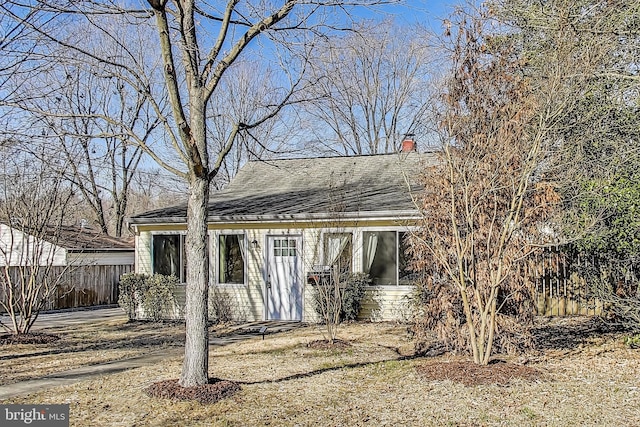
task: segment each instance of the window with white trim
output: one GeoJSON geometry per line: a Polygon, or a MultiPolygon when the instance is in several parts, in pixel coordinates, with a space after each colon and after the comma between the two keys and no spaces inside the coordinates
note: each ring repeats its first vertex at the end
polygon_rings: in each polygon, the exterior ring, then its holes
{"type": "Polygon", "coordinates": [[[186,258],[184,240],[186,236],[179,234],[168,234],[166,235],[158,234],[152,236],[152,254],[153,258],[152,269],[153,274],[174,275],[183,283],[186,281],[186,258]]]}
{"type": "Polygon", "coordinates": [[[218,237],[218,284],[245,284],[246,249],[245,234],[220,234],[218,237]]]}
{"type": "Polygon", "coordinates": [[[408,267],[407,258],[405,254],[407,247],[405,240],[406,233],[398,231],[365,231],[363,234],[363,272],[367,273],[372,281],[372,285],[384,286],[389,285],[407,285],[411,283],[410,279],[411,273],[408,267]]]}

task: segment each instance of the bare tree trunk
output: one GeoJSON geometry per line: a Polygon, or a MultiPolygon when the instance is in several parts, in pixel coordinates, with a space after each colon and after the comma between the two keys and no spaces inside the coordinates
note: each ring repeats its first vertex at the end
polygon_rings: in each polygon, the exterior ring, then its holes
{"type": "Polygon", "coordinates": [[[191,128],[185,127],[182,131],[191,159],[189,177],[189,195],[187,211],[187,232],[186,239],[187,281],[185,313],[186,333],[185,354],[180,381],[184,388],[208,383],[208,331],[207,327],[208,313],[209,264],[208,249],[208,208],[210,185],[207,150],[205,105],[202,96],[202,89],[195,83],[190,89],[191,128]]]}
{"type": "Polygon", "coordinates": [[[186,334],[185,353],[180,382],[182,386],[186,387],[204,384],[208,383],[208,347],[207,312],[208,290],[208,267],[209,263],[207,245],[207,208],[209,196],[209,181],[200,177],[192,176],[190,186],[190,192],[188,202],[186,248],[187,268],[186,311],[186,334]]]}

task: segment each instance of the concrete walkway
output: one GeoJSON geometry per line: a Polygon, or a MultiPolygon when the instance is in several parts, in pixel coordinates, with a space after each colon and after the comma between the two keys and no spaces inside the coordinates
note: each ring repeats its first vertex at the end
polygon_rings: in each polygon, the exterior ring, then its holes
{"type": "Polygon", "coordinates": [[[29,380],[7,385],[0,386],[0,401],[17,396],[24,395],[63,385],[67,385],[75,383],[105,375],[121,372],[127,370],[155,364],[164,361],[169,357],[177,357],[182,354],[183,350],[176,347],[154,352],[132,358],[95,365],[81,367],[53,374],[37,379],[29,380]]]}
{"type": "MultiPolygon", "coordinates": [[[[0,386],[0,401],[14,397],[28,394],[63,385],[67,385],[102,376],[161,363],[168,358],[181,357],[184,353],[183,347],[169,347],[131,358],[94,365],[81,367],[49,375],[36,379],[0,386]]],[[[240,325],[222,337],[210,336],[210,348],[224,346],[252,338],[259,337],[265,338],[270,334],[287,331],[302,326],[301,322],[284,322],[266,321],[264,322],[254,322],[240,325]]],[[[126,319],[121,309],[111,309],[107,310],[97,310],[92,314],[83,314],[78,317],[57,313],[43,315],[43,319],[37,319],[38,330],[66,327],[107,318],[116,318],[120,315],[114,310],[120,311],[126,319]]]]}

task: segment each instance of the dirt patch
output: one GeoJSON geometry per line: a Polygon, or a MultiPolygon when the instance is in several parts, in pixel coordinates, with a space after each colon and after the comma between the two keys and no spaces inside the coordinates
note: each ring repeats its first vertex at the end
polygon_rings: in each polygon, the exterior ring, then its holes
{"type": "Polygon", "coordinates": [[[449,380],[469,386],[486,385],[484,384],[506,385],[511,381],[515,379],[519,379],[527,381],[535,381],[544,379],[544,374],[537,369],[527,366],[502,362],[494,363],[487,365],[479,365],[469,361],[455,361],[451,362],[439,361],[431,361],[424,364],[417,366],[416,369],[421,376],[429,381],[438,381],[449,380]]]}
{"type": "Polygon", "coordinates": [[[327,340],[315,340],[308,343],[307,346],[309,348],[319,350],[340,350],[345,349],[351,347],[351,345],[349,342],[341,340],[335,340],[331,341],[327,340]]]}
{"type": "Polygon", "coordinates": [[[40,333],[31,333],[27,334],[20,334],[16,335],[12,334],[0,335],[0,345],[25,344],[48,344],[56,341],[61,338],[57,335],[48,334],[40,333]]]}
{"type": "Polygon", "coordinates": [[[232,396],[241,389],[240,385],[232,381],[210,378],[208,384],[200,386],[190,387],[183,387],[178,384],[178,380],[167,380],[159,382],[153,384],[145,390],[146,394],[152,397],[185,401],[197,401],[203,404],[211,404],[232,396]]]}

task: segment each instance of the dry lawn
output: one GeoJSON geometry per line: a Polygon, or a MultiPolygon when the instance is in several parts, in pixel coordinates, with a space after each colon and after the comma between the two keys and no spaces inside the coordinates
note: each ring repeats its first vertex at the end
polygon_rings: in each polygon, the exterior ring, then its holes
{"type": "Polygon", "coordinates": [[[2,342],[7,340],[0,338],[0,386],[65,371],[72,368],[97,364],[133,357],[172,346],[181,346],[184,341],[183,327],[177,324],[129,323],[111,319],[96,325],[81,324],[65,329],[44,329],[43,333],[52,334],[57,338],[48,344],[7,344],[2,342]]]}
{"type": "MultiPolygon", "coordinates": [[[[8,400],[2,403],[70,403],[72,426],[442,426],[640,426],[640,350],[627,349],[622,342],[623,334],[594,332],[592,326],[572,320],[545,325],[544,347],[539,353],[493,365],[508,373],[513,371],[504,368],[522,363],[531,376],[516,375],[513,379],[501,377],[499,381],[485,381],[492,371],[483,371],[480,385],[464,385],[453,373],[466,372],[469,366],[463,357],[450,355],[422,358],[409,357],[413,347],[405,326],[386,324],[351,324],[340,329],[340,338],[350,342],[351,346],[333,350],[308,347],[308,343],[323,337],[317,327],[308,327],[266,337],[264,341],[259,337],[213,349],[210,356],[210,371],[213,376],[241,383],[241,390],[232,397],[210,405],[149,398],[143,390],[155,382],[177,378],[180,372],[180,357],[168,357],[165,364],[136,369],[8,400]]],[[[87,329],[86,340],[106,342],[109,335],[119,342],[135,342],[139,332],[152,342],[153,329],[144,326],[126,333],[126,325],[105,324],[92,333],[87,329]]],[[[29,349],[13,349],[27,354],[45,352],[67,338],[74,343],[73,331],[66,331],[58,342],[29,349]]],[[[24,356],[23,364],[41,364],[40,356],[24,356]]],[[[3,377],[10,374],[10,363],[2,359],[3,377]]],[[[165,326],[166,330],[155,329],[156,333],[175,333],[175,326],[165,326]]],[[[2,347],[2,355],[12,354],[11,347],[2,347]]],[[[126,351],[114,345],[113,351],[126,351]]]]}

